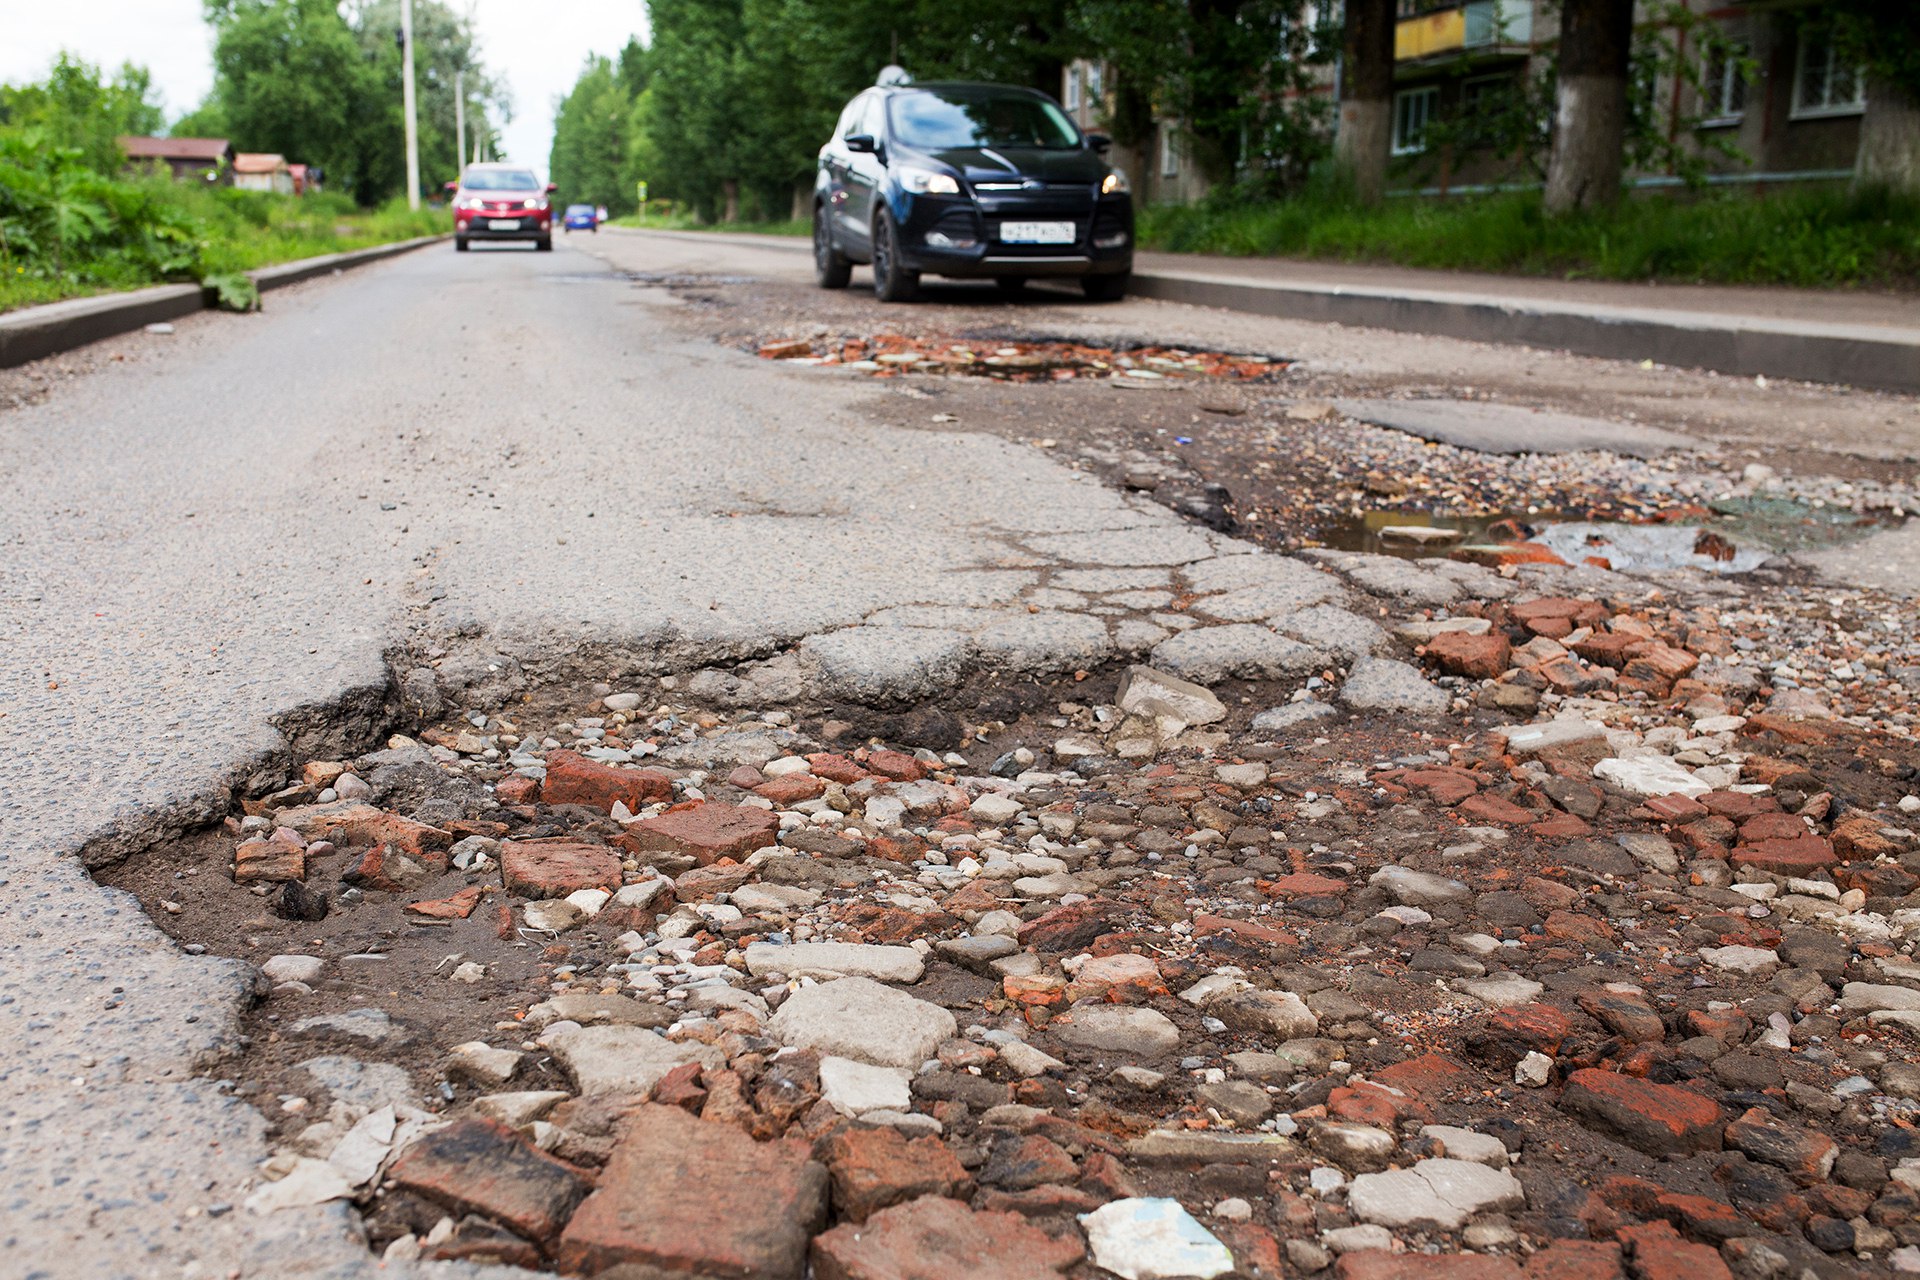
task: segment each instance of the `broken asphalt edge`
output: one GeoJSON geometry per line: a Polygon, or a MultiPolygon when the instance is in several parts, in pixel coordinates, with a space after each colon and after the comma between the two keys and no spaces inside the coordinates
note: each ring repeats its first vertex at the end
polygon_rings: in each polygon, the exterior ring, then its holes
{"type": "MultiPolygon", "coordinates": [[[[176,284],[62,301],[0,314],[0,368],[8,368],[66,352],[97,341],[189,315],[208,308],[210,291],[201,284],[176,284]]],[[[374,262],[448,239],[449,234],[439,234],[259,268],[247,273],[262,293],[324,275],[374,262]]]]}
{"type": "MultiPolygon", "coordinates": [[[[1329,323],[1631,361],[1654,360],[1663,365],[1736,375],[1837,384],[1882,391],[1920,393],[1920,327],[1897,329],[1860,325],[1804,324],[1712,313],[1514,300],[1494,294],[1375,289],[1327,284],[1256,282],[1162,270],[1135,271],[1129,292],[1136,296],[1282,319],[1329,323]]],[[[608,228],[619,232],[693,241],[719,236],[769,249],[810,253],[810,242],[782,236],[608,228]]]]}

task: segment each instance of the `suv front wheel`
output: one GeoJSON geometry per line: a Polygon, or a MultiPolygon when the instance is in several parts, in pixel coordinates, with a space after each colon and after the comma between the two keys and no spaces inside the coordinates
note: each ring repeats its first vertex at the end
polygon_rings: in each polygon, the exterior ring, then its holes
{"type": "Polygon", "coordinates": [[[829,289],[844,289],[851,282],[852,262],[842,255],[834,245],[824,205],[815,204],[813,219],[813,249],[818,287],[829,289]]]}
{"type": "Polygon", "coordinates": [[[898,231],[890,213],[882,211],[874,226],[872,268],[876,298],[883,302],[910,302],[918,295],[919,274],[903,267],[899,258],[898,231]]]}

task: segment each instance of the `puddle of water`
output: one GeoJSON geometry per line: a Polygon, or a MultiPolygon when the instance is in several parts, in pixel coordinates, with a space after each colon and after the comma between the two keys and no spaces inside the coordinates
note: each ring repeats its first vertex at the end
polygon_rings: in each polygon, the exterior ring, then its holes
{"type": "Polygon", "coordinates": [[[1444,557],[1459,546],[1522,541],[1532,532],[1561,517],[1558,513],[1517,513],[1501,512],[1471,516],[1434,515],[1426,512],[1381,510],[1331,521],[1321,527],[1318,544],[1330,548],[1390,555],[1411,559],[1444,557]]]}
{"type": "Polygon", "coordinates": [[[910,338],[899,334],[817,341],[779,340],[760,345],[756,352],[763,358],[794,364],[838,367],[880,377],[911,373],[951,376],[982,376],[1004,381],[1029,382],[1095,379],[1143,383],[1205,379],[1252,382],[1272,379],[1284,371],[1288,363],[1263,356],[1156,346],[1116,349],[1062,341],[985,340],[954,338],[910,338]]]}
{"type": "Polygon", "coordinates": [[[1716,517],[1715,527],[1737,541],[1756,542],[1786,554],[1821,549],[1859,540],[1883,529],[1897,527],[1903,520],[1884,511],[1863,514],[1844,507],[1817,506],[1801,500],[1757,495],[1752,497],[1721,499],[1709,504],[1716,517]]]}

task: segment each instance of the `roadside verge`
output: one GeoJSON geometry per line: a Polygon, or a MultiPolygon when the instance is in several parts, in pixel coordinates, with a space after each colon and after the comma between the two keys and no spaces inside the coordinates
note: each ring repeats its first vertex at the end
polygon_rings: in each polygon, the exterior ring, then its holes
{"type": "MultiPolygon", "coordinates": [[[[209,307],[209,290],[197,284],[160,285],[135,291],[72,299],[0,314],[0,369],[13,367],[150,325],[173,320],[209,307]]],[[[397,255],[449,237],[434,235],[264,267],[248,273],[262,293],[397,255]]]]}

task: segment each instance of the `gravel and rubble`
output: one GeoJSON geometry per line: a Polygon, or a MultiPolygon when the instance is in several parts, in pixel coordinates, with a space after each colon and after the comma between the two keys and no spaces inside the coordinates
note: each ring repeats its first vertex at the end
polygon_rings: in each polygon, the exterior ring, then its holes
{"type": "MultiPolygon", "coordinates": [[[[471,1259],[582,1274],[790,1277],[1197,1276],[1766,1278],[1920,1270],[1920,745],[1920,650],[1908,605],[1866,593],[1533,565],[1504,568],[1321,550],[1305,560],[1209,560],[1151,608],[1202,621],[1125,660],[1106,651],[1053,680],[1003,674],[945,689],[938,716],[873,713],[803,664],[798,697],[754,706],[748,668],[523,692],[260,787],[227,822],[107,872],[189,949],[239,955],[257,967],[259,997],[227,1084],[267,1113],[277,1145],[244,1211],[348,1201],[382,1257],[471,1259]]],[[[1109,569],[1082,584],[1097,597],[1141,589],[1109,569]]]]}

